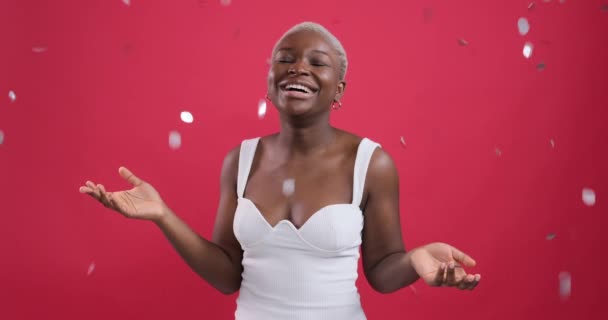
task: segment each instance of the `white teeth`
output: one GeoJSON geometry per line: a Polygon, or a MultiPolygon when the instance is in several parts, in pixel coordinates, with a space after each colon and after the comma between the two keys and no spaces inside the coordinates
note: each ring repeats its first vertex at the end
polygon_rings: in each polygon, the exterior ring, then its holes
{"type": "Polygon", "coordinates": [[[297,89],[305,91],[307,93],[311,93],[311,90],[308,88],[302,85],[296,84],[289,84],[285,87],[287,90],[292,89],[297,89]]]}

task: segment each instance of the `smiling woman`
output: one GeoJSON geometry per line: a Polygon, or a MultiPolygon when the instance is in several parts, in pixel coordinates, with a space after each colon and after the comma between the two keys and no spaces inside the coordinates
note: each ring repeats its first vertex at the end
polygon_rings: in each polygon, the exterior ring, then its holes
{"type": "Polygon", "coordinates": [[[206,240],[193,231],[166,205],[153,187],[121,166],[119,174],[134,186],[130,191],[106,192],[104,186],[88,181],[80,190],[127,217],[154,221],[190,267],[211,285],[227,295],[240,290],[237,300],[236,319],[308,319],[357,320],[366,319],[355,282],[358,276],[357,266],[361,247],[364,274],[372,287],[382,293],[392,292],[409,285],[421,278],[430,286],[448,286],[471,290],[479,283],[480,275],[467,274],[462,267],[475,266],[475,260],[456,248],[444,243],[432,243],[406,252],[402,239],[399,209],[399,179],[393,160],[377,143],[333,127],[329,123],[330,110],[338,109],[346,87],[345,77],[347,66],[346,54],[340,42],[322,26],[308,22],[297,25],[285,33],[273,48],[272,63],[268,75],[268,96],[280,114],[280,132],[271,135],[245,140],[225,156],[221,177],[221,192],[212,240],[206,240]],[[290,192],[284,192],[287,180],[290,192]]]}

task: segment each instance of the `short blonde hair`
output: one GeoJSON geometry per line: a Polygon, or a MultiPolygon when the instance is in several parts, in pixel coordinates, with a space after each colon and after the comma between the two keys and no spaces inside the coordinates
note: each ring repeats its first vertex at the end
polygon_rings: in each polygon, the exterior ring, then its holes
{"type": "Polygon", "coordinates": [[[338,55],[340,66],[339,65],[340,76],[340,80],[344,80],[348,66],[348,62],[345,50],[340,42],[331,32],[321,25],[317,23],[313,22],[303,22],[294,26],[287,31],[282,36],[275,44],[272,51],[273,58],[276,51],[279,43],[287,37],[287,36],[300,31],[312,31],[317,33],[323,36],[327,39],[338,55]]]}

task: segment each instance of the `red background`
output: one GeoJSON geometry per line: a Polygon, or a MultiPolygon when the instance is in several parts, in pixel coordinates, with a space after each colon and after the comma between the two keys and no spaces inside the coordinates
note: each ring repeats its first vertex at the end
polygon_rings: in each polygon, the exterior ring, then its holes
{"type": "Polygon", "coordinates": [[[126,219],[78,193],[78,187],[88,179],[105,184],[110,191],[127,187],[116,171],[123,164],[156,186],[167,203],[202,236],[210,238],[218,199],[220,166],[225,153],[243,140],[277,131],[277,113],[271,106],[263,120],[257,118],[257,103],[265,94],[268,56],[274,43],[290,26],[305,20],[320,21],[339,37],[346,48],[350,63],[343,109],[332,114],[334,125],[379,142],[392,155],[400,171],[402,227],[408,249],[434,241],[444,241],[463,249],[479,262],[471,271],[484,276],[475,292],[429,287],[420,282],[387,296],[372,291],[361,273],[358,284],[369,319],[606,319],[606,255],[604,229],[607,225],[608,163],[607,139],[608,1],[537,1],[531,10],[528,1],[337,1],[235,0],[225,6],[216,0],[166,1],[133,0],[129,7],[120,1],[28,1],[4,0],[0,2],[0,126],[5,138],[0,147],[1,226],[0,241],[0,319],[232,319],[237,295],[223,296],[191,272],[153,223],[126,219]],[[558,274],[564,270],[572,275],[572,295],[560,298],[558,274]],[[172,129],[182,133],[182,148],[173,151],[168,145],[168,134],[172,129]],[[580,193],[588,186],[598,196],[596,206],[585,206],[580,193]],[[532,28],[526,36],[518,34],[517,18],[527,17],[532,28]],[[183,109],[194,113],[194,124],[185,124],[178,116],[183,109]],[[531,59],[523,58],[522,47],[527,40],[535,45],[531,59]],[[7,96],[10,89],[17,94],[14,103],[7,96]]]}

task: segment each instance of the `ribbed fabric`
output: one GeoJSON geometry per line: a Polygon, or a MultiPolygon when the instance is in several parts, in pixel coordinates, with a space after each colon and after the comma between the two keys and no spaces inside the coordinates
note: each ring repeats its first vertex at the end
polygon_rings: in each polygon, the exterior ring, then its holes
{"type": "Polygon", "coordinates": [[[363,218],[360,206],[368,166],[374,150],[380,145],[366,138],[362,140],[358,148],[355,164],[353,182],[353,202],[348,204],[335,204],[324,207],[315,213],[298,230],[289,220],[282,220],[274,227],[270,225],[252,201],[242,198],[259,138],[242,141],[240,152],[237,184],[238,204],[234,219],[233,230],[244,251],[242,281],[235,314],[236,320],[306,320],[365,320],[366,318],[361,306],[359,294],[355,285],[363,225],[363,218]]]}

